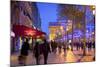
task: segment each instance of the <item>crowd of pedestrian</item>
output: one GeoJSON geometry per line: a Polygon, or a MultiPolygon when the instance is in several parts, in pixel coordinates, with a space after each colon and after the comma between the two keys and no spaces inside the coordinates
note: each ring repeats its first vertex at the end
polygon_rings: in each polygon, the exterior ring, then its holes
{"type": "MultiPolygon", "coordinates": [[[[58,41],[52,40],[48,42],[46,38],[40,39],[36,39],[34,42],[34,46],[31,46],[30,48],[29,39],[30,38],[25,38],[24,42],[23,43],[20,51],[20,55],[18,57],[19,64],[26,65],[27,57],[29,55],[29,51],[32,51],[33,55],[34,58],[35,56],[36,64],[39,65],[40,64],[41,56],[42,55],[44,56],[42,57],[44,60],[44,64],[47,64],[48,56],[48,54],[52,52],[55,53],[57,52],[57,48],[60,55],[62,48],[63,50],[63,52],[66,53],[66,50],[69,50],[69,46],[71,46],[71,48],[76,47],[76,50],[79,50],[81,48],[83,51],[84,47],[84,43],[82,42],[74,42],[72,46],[72,43],[56,42],[58,41]]],[[[87,48],[89,49],[87,50],[91,50],[91,48],[95,48],[95,42],[87,42],[85,43],[87,48]]]]}
{"type": "Polygon", "coordinates": [[[35,45],[30,47],[29,40],[29,38],[25,38],[21,48],[20,53],[18,57],[19,64],[22,65],[26,65],[27,57],[29,55],[29,51],[33,52],[33,57],[35,57],[36,63],[38,66],[40,63],[40,56],[43,55],[44,60],[44,64],[47,64],[47,61],[49,52],[51,52],[50,49],[50,45],[48,41],[44,38],[45,39],[36,39],[34,44],[35,45]]]}

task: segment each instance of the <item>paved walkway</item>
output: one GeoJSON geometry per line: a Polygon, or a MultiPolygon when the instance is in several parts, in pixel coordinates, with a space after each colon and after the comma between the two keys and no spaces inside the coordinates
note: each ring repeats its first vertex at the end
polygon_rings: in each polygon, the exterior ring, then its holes
{"type": "MultiPolygon", "coordinates": [[[[89,61],[93,61],[94,54],[94,50],[92,50],[86,53],[86,56],[81,55],[83,54],[82,50],[77,51],[73,50],[75,51],[67,50],[65,54],[62,49],[60,54],[57,50],[56,54],[52,52],[53,53],[49,53],[48,58],[48,64],[53,64],[66,63],[74,62],[78,62],[82,61],[80,62],[89,61]]],[[[20,54],[16,53],[12,55],[11,56],[11,66],[14,66],[12,65],[17,66],[19,65],[17,59],[18,59],[18,55],[20,54]]],[[[27,65],[36,65],[36,62],[34,57],[32,53],[30,52],[28,57],[27,60],[27,65]]],[[[43,56],[41,54],[41,57],[40,64],[44,64],[43,56]]]]}

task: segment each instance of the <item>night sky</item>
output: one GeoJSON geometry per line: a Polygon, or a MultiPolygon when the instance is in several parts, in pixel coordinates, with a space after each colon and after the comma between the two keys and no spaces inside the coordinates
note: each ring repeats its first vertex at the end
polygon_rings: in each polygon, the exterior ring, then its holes
{"type": "Polygon", "coordinates": [[[38,2],[37,4],[39,11],[42,24],[41,23],[42,31],[47,33],[48,34],[49,34],[49,30],[48,25],[49,27],[49,22],[57,22],[57,4],[51,3],[42,3],[38,2]]]}

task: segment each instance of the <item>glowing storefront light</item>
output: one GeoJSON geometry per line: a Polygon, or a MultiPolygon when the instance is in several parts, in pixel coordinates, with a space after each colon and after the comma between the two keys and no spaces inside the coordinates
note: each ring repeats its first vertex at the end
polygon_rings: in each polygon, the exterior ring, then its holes
{"type": "Polygon", "coordinates": [[[30,45],[32,42],[32,38],[30,38],[29,43],[30,45]]]}
{"type": "Polygon", "coordinates": [[[35,31],[28,30],[24,32],[28,35],[32,35],[31,36],[35,35],[35,31]]]}
{"type": "Polygon", "coordinates": [[[20,46],[19,49],[21,49],[23,42],[21,37],[19,37],[20,44],[18,45],[20,46]]]}
{"type": "Polygon", "coordinates": [[[66,31],[70,30],[68,29],[67,27],[66,31]]]}
{"type": "Polygon", "coordinates": [[[68,22],[72,22],[72,20],[68,20],[68,22]]]}
{"type": "Polygon", "coordinates": [[[63,28],[64,27],[60,26],[60,29],[63,30],[63,28]]]}

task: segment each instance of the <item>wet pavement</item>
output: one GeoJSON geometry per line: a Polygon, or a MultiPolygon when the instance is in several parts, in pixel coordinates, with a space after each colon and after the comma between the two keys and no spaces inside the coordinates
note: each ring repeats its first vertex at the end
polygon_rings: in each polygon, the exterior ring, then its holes
{"type": "MultiPolygon", "coordinates": [[[[87,61],[85,62],[93,61],[93,58],[95,54],[93,53],[95,53],[93,48],[91,51],[87,51],[86,49],[86,56],[83,56],[83,51],[81,50],[75,51],[77,50],[70,51],[72,50],[66,50],[65,54],[62,48],[61,53],[59,53],[58,49],[56,53],[53,52],[49,53],[48,58],[48,59],[47,63],[50,64],[54,64],[65,63],[78,62],[82,62],[87,61]]],[[[26,65],[36,65],[36,62],[32,52],[29,52],[29,54],[27,58],[26,65]]],[[[15,53],[11,55],[11,66],[19,66],[18,61],[18,59],[17,61],[19,53],[15,53]]],[[[44,65],[42,64],[44,64],[43,55],[41,55],[40,60],[40,64],[44,65]]]]}

